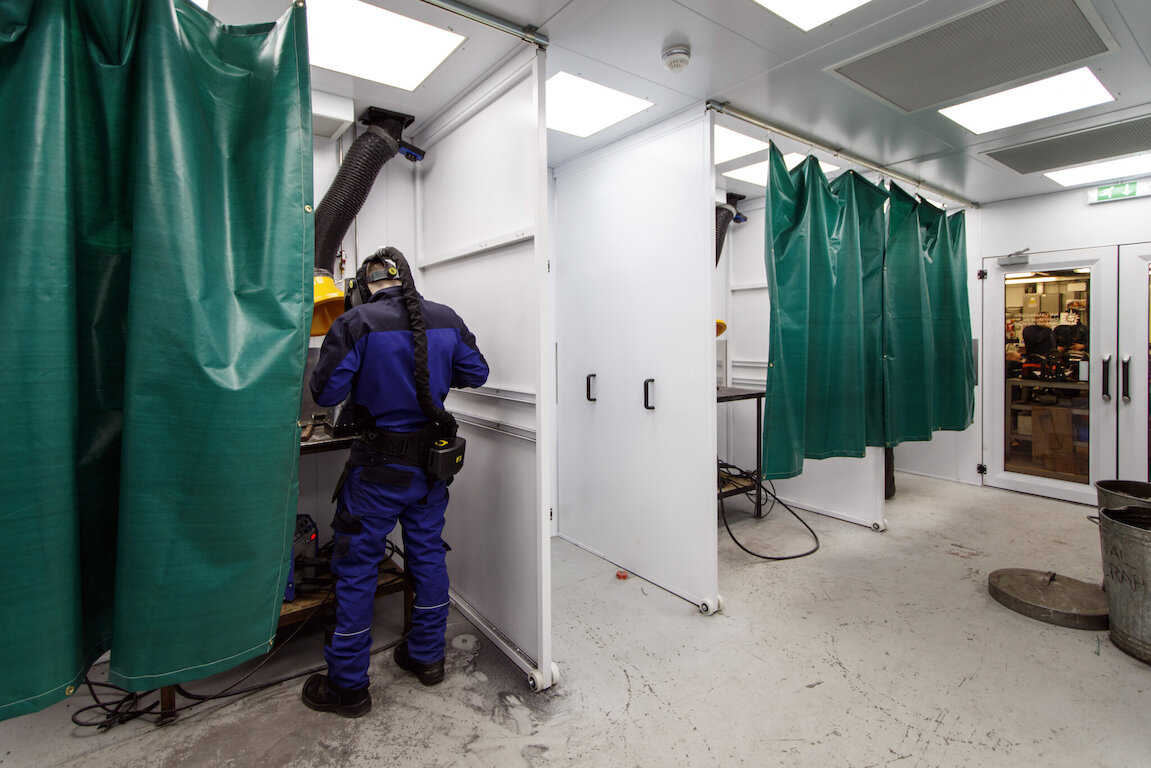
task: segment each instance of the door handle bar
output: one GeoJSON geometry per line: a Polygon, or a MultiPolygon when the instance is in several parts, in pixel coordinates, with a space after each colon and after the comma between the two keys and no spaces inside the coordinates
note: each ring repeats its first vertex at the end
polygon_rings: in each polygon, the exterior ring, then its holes
{"type": "Polygon", "coordinates": [[[651,402],[651,392],[650,385],[654,383],[654,378],[645,379],[643,387],[644,391],[644,408],[650,410],[654,410],[655,406],[651,402]]]}
{"type": "Polygon", "coordinates": [[[597,375],[593,373],[589,373],[586,378],[586,399],[590,402],[596,402],[598,399],[592,396],[592,381],[597,375]]]}
{"type": "Polygon", "coordinates": [[[1102,398],[1106,401],[1111,401],[1110,384],[1110,371],[1111,355],[1101,357],[1102,371],[1102,398]]]}
{"type": "Polygon", "coordinates": [[[1129,403],[1131,399],[1130,392],[1130,372],[1131,356],[1127,355],[1122,358],[1120,368],[1121,372],[1120,377],[1120,383],[1121,397],[1124,403],[1129,403]]]}

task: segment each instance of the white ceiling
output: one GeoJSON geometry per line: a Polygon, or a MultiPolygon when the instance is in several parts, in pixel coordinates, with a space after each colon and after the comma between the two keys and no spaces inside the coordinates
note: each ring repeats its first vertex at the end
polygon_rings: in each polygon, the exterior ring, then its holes
{"type": "MultiPolygon", "coordinates": [[[[995,3],[988,0],[875,0],[805,34],[750,0],[479,0],[468,4],[520,26],[535,26],[548,38],[548,72],[569,71],[654,102],[657,106],[585,140],[549,131],[549,164],[554,166],[708,99],[724,102],[784,129],[979,204],[1062,190],[1039,172],[1020,174],[986,156],[986,152],[1151,114],[1151,0],[1077,0],[1096,15],[1114,43],[1111,51],[1044,73],[1053,74],[1087,64],[1116,98],[1115,102],[977,136],[938,114],[935,106],[908,114],[831,72],[834,66],[995,3]],[[692,63],[676,75],[662,67],[660,51],[671,43],[690,44],[692,63]]],[[[413,133],[527,43],[419,0],[371,0],[378,5],[465,34],[469,39],[413,94],[313,68],[313,87],[354,98],[358,115],[369,105],[415,114],[413,133]]],[[[212,0],[209,11],[228,24],[272,20],[288,8],[287,0],[212,0]]],[[[760,138],[769,138],[766,132],[725,116],[720,122],[760,138]]],[[[784,149],[808,147],[783,140],[784,149]]]]}

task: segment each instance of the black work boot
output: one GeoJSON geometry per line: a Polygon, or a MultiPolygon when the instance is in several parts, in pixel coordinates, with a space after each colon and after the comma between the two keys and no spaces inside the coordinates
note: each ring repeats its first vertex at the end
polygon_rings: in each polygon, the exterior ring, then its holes
{"type": "Polygon", "coordinates": [[[396,664],[401,668],[416,675],[420,682],[427,687],[440,683],[444,678],[444,658],[428,663],[417,662],[409,657],[406,639],[395,647],[393,657],[396,664]]]}
{"type": "Polygon", "coordinates": [[[368,713],[371,708],[371,699],[368,687],[354,690],[344,689],[334,684],[324,674],[313,674],[305,683],[302,690],[302,699],[305,705],[316,711],[330,711],[349,718],[356,718],[368,713]]]}

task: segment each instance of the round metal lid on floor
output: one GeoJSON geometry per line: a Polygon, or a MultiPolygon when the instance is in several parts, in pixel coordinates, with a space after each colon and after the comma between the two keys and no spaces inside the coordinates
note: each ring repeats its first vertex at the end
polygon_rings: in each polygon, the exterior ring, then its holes
{"type": "Polygon", "coordinates": [[[1014,568],[996,570],[989,575],[988,586],[991,596],[1001,604],[1021,614],[1049,623],[1078,629],[1097,630],[1108,630],[1108,606],[1106,594],[1100,586],[1048,571],[1014,568]]]}

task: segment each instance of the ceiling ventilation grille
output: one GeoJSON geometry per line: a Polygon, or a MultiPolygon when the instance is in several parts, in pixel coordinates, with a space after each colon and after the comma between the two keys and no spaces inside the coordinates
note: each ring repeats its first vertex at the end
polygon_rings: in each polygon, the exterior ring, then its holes
{"type": "Polygon", "coordinates": [[[1151,116],[1078,132],[985,153],[990,157],[1022,174],[1087,163],[1143,151],[1151,151],[1151,116]]]}
{"type": "Polygon", "coordinates": [[[945,104],[980,92],[1055,69],[1107,51],[1108,46],[1075,0],[1005,0],[834,68],[837,73],[907,112],[945,104]]]}

